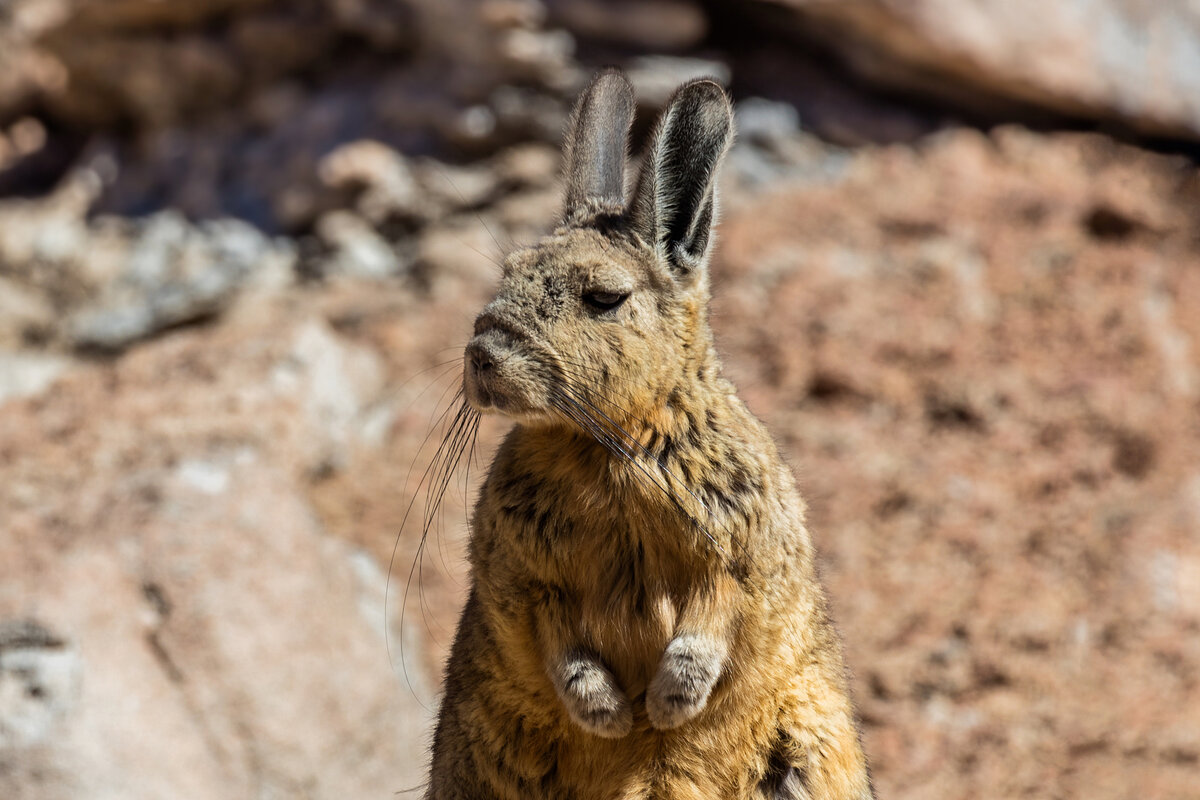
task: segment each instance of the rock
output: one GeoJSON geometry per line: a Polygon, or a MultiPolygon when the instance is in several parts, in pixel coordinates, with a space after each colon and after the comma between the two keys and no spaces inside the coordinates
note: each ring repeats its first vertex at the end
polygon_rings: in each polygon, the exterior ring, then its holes
{"type": "Polygon", "coordinates": [[[57,339],[71,347],[117,349],[159,330],[220,312],[244,287],[278,288],[290,282],[295,255],[290,243],[270,239],[249,224],[228,218],[192,223],[176,212],[164,211],[137,222],[109,217],[88,218],[89,208],[99,193],[100,179],[93,170],[84,169],[72,174],[46,199],[0,201],[0,262],[5,264],[16,291],[0,302],[18,306],[0,328],[5,338],[57,339]]]}
{"type": "Polygon", "coordinates": [[[343,211],[333,211],[321,217],[316,224],[317,235],[333,251],[322,262],[319,271],[326,275],[342,275],[361,278],[380,279],[397,275],[401,269],[401,262],[396,250],[361,217],[351,212],[343,211]]]}
{"type": "Polygon", "coordinates": [[[551,19],[581,37],[650,52],[679,52],[688,50],[701,43],[708,31],[707,18],[698,4],[684,0],[618,0],[612,3],[601,0],[551,0],[551,19]]]}
{"type": "Polygon", "coordinates": [[[0,82],[0,117],[33,97],[52,107],[56,113],[77,123],[104,124],[127,119],[149,127],[171,124],[196,111],[208,111],[318,59],[350,37],[382,53],[394,53],[412,46],[412,3],[346,2],[313,3],[301,14],[281,3],[258,0],[208,0],[187,4],[187,10],[169,10],[157,2],[121,2],[100,7],[85,0],[25,0],[19,3],[10,23],[0,25],[5,81],[0,82]]]}
{"type": "Polygon", "coordinates": [[[727,86],[731,78],[730,67],[716,60],[655,55],[634,57],[625,66],[628,77],[634,86],[639,106],[647,110],[655,110],[663,108],[675,90],[684,82],[698,78],[713,78],[719,83],[727,86]]]}
{"type": "Polygon", "coordinates": [[[358,141],[341,146],[323,158],[318,164],[317,173],[324,184],[335,189],[356,193],[355,205],[367,220],[376,225],[392,217],[420,217],[422,205],[421,191],[407,162],[401,154],[382,143],[371,141],[358,141]]]}
{"type": "Polygon", "coordinates": [[[1137,0],[1063,0],[1050,11],[1039,0],[904,0],[770,0],[791,10],[807,35],[838,54],[862,77],[883,85],[924,93],[960,105],[1002,116],[1023,105],[1070,117],[1118,120],[1144,133],[1200,138],[1200,10],[1187,0],[1148,3],[1137,0]]]}
{"type": "MultiPolygon", "coordinates": [[[[515,192],[499,201],[495,206],[494,215],[497,225],[488,224],[495,229],[497,238],[503,237],[500,241],[509,243],[505,248],[510,249],[534,242],[539,238],[549,233],[557,223],[562,211],[562,192],[558,186],[547,187],[515,192]]],[[[502,249],[497,256],[501,259],[506,253],[502,249]]],[[[491,250],[496,250],[498,244],[491,242],[491,250]]]]}
{"type": "Polygon", "coordinates": [[[72,360],[61,355],[32,352],[16,352],[0,350],[0,406],[11,399],[36,395],[46,390],[68,369],[73,365],[72,360]]]}
{"type": "Polygon", "coordinates": [[[489,26],[498,29],[536,29],[542,27],[546,19],[546,6],[539,0],[483,0],[480,12],[483,19],[489,26]]]}
{"type": "MultiPolygon", "coordinates": [[[[433,644],[408,626],[405,667],[419,696],[405,685],[399,660],[389,661],[383,621],[397,627],[398,608],[385,615],[386,562],[396,528],[385,524],[366,551],[325,527],[307,499],[310,482],[339,469],[357,470],[359,454],[381,446],[366,419],[383,392],[376,354],[334,332],[313,309],[313,295],[298,294],[288,301],[264,294],[213,328],[192,330],[142,346],[110,364],[75,370],[43,397],[0,405],[0,668],[0,797],[13,798],[168,796],[199,799],[296,795],[319,798],[384,796],[421,781],[433,698],[433,644]]],[[[398,465],[388,480],[402,487],[404,467],[398,465]]],[[[381,293],[367,287],[358,301],[381,293]]]]}
{"type": "Polygon", "coordinates": [[[501,187],[496,172],[485,163],[462,166],[449,164],[431,159],[424,159],[417,163],[416,170],[425,203],[441,209],[438,216],[463,210],[478,208],[495,197],[501,187]]]}
{"type": "Polygon", "coordinates": [[[0,763],[22,750],[44,742],[52,736],[77,704],[82,667],[78,652],[66,642],[33,620],[0,621],[0,763]]]}
{"type": "MultiPolygon", "coordinates": [[[[118,12],[100,14],[86,0],[24,0],[13,19],[37,18],[37,25],[0,22],[0,34],[23,44],[4,53],[15,64],[3,77],[17,76],[8,98],[0,84],[0,154],[2,191],[38,192],[76,157],[82,144],[73,131],[102,129],[86,149],[106,148],[114,160],[113,178],[94,207],[95,212],[142,216],[168,206],[194,218],[238,217],[269,231],[308,232],[320,215],[346,206],[314,176],[313,165],[342,146],[365,141],[384,143],[393,151],[448,160],[483,156],[532,136],[557,143],[567,109],[564,99],[583,79],[569,31],[546,26],[545,6],[535,0],[475,3],[464,0],[406,0],[402,3],[318,0],[299,10],[283,0],[205,0],[186,13],[162,12],[154,2],[122,3],[118,12]],[[31,104],[54,124],[27,119],[51,132],[38,160],[18,146],[10,125],[31,104]],[[36,63],[52,63],[61,79],[33,81],[36,63]]],[[[402,176],[394,165],[365,194],[360,212],[373,221],[396,206],[412,213],[402,176]]]]}
{"type": "MultiPolygon", "coordinates": [[[[765,4],[572,0],[199,0],[0,0],[0,193],[0,271],[0,795],[4,800],[149,797],[380,797],[420,784],[441,666],[462,599],[466,516],[478,482],[457,476],[432,520],[416,487],[461,383],[461,350],[509,252],[553,226],[561,202],[559,138],[575,92],[598,60],[627,62],[642,95],[643,124],[684,79],[713,74],[735,90],[738,134],[724,169],[711,316],[728,371],[800,473],[881,796],[1190,796],[1200,781],[1200,726],[1178,710],[1197,706],[1200,668],[1200,438],[1200,285],[1195,212],[1200,200],[1195,164],[1090,136],[955,128],[917,94],[988,113],[1121,121],[1155,133],[1196,137],[1195,13],[1180,0],[1000,4],[991,0],[774,0],[761,41],[749,24],[765,4]],[[799,46],[814,39],[853,66],[863,91],[799,46]],[[119,350],[101,359],[71,353],[76,347],[119,350]]],[[[474,466],[485,460],[507,423],[483,418],[474,466]]]]}
{"type": "Polygon", "coordinates": [[[501,34],[498,51],[501,58],[517,80],[533,80],[547,87],[562,89],[567,89],[574,74],[573,58],[575,47],[574,38],[565,30],[531,30],[519,28],[505,31],[501,34]]]}
{"type": "Polygon", "coordinates": [[[553,186],[557,180],[561,154],[559,148],[536,143],[531,143],[504,150],[494,159],[494,168],[501,182],[508,185],[523,188],[553,186]]]}
{"type": "Polygon", "coordinates": [[[851,160],[849,151],[826,143],[801,128],[798,111],[790,104],[753,97],[736,103],[735,110],[737,135],[728,158],[727,179],[736,179],[747,189],[777,185],[784,182],[802,181],[816,183],[835,180],[843,175],[851,160]]]}
{"type": "Polygon", "coordinates": [[[45,293],[15,280],[0,277],[0,349],[14,349],[46,336],[46,332],[52,330],[56,322],[56,316],[51,302],[45,293]]]}
{"type": "Polygon", "coordinates": [[[419,238],[416,271],[430,281],[432,293],[441,300],[492,285],[499,279],[501,258],[505,255],[504,246],[498,236],[496,222],[489,223],[485,217],[464,215],[446,221],[423,232],[419,238]]]}
{"type": "Polygon", "coordinates": [[[296,331],[290,353],[273,368],[270,379],[275,387],[301,398],[313,436],[305,445],[307,465],[312,473],[344,464],[364,427],[367,412],[383,386],[382,368],[378,358],[372,351],[342,341],[321,324],[307,323],[296,331]]]}
{"type": "Polygon", "coordinates": [[[217,220],[193,226],[176,213],[163,211],[134,226],[128,234],[128,256],[119,273],[102,286],[98,297],[74,311],[65,325],[68,338],[75,346],[113,350],[165,328],[216,313],[243,287],[256,281],[277,286],[288,280],[294,256],[289,247],[271,241],[251,226],[236,220],[217,220]]]}
{"type": "Polygon", "coordinates": [[[786,103],[768,100],[763,98],[752,97],[737,103],[735,107],[737,136],[739,141],[761,146],[773,146],[797,134],[800,129],[800,118],[796,109],[786,103]]]}
{"type": "MultiPolygon", "coordinates": [[[[489,97],[489,107],[495,117],[497,126],[509,132],[518,139],[532,139],[556,144],[560,142],[569,112],[569,106],[562,99],[531,89],[508,85],[497,88],[489,97]]],[[[571,80],[576,83],[586,78],[586,74],[579,70],[572,70],[571,80]]]]}
{"type": "Polygon", "coordinates": [[[5,131],[0,128],[0,172],[16,164],[22,159],[35,154],[45,146],[47,137],[44,125],[36,118],[27,116],[17,120],[5,131]]]}
{"type": "Polygon", "coordinates": [[[836,181],[763,183],[752,193],[728,187],[714,264],[712,321],[731,377],[780,439],[813,507],[813,529],[865,724],[864,741],[879,796],[1125,795],[1152,783],[1164,795],[1187,796],[1200,777],[1200,726],[1179,710],[1200,705],[1200,684],[1173,677],[1200,669],[1200,647],[1183,632],[1200,623],[1200,592],[1186,588],[1200,571],[1200,544],[1195,533],[1200,428],[1194,424],[1200,356],[1200,252],[1195,248],[1196,170],[1185,158],[1157,156],[1098,136],[1042,135],[1009,126],[995,131],[947,130],[913,147],[896,145],[842,152],[845,163],[836,181]]]}
{"type": "Polygon", "coordinates": [[[78,257],[87,251],[88,228],[85,217],[103,188],[99,176],[93,171],[85,169],[71,173],[49,196],[33,200],[14,200],[0,201],[0,260],[6,263],[11,271],[19,271],[38,262],[55,262],[78,257]]]}

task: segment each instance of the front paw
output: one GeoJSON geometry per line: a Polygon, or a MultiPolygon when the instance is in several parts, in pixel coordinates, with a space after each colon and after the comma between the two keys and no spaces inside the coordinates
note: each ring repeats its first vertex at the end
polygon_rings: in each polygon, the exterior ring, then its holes
{"type": "Polygon", "coordinates": [[[684,634],[673,639],[666,648],[657,671],[647,691],[646,706],[650,722],[657,729],[674,728],[695,717],[705,706],[721,671],[727,652],[726,644],[712,637],[695,634],[684,634]]]}
{"type": "Polygon", "coordinates": [[[587,656],[577,655],[564,660],[552,676],[555,687],[571,719],[590,733],[606,738],[620,738],[629,733],[632,727],[632,710],[629,700],[618,686],[611,672],[595,659],[587,656]]]}

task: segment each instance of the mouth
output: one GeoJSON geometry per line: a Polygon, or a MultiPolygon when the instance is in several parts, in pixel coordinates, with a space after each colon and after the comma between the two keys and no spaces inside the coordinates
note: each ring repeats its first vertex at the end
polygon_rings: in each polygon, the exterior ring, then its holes
{"type": "Polygon", "coordinates": [[[504,395],[496,391],[493,387],[488,385],[491,381],[482,377],[474,370],[469,367],[464,374],[464,395],[469,405],[474,409],[482,413],[497,412],[503,412],[507,403],[504,395]]]}
{"type": "Polygon", "coordinates": [[[532,400],[538,395],[536,379],[524,373],[530,372],[527,360],[510,349],[498,347],[495,343],[476,337],[466,349],[463,387],[465,398],[472,408],[482,413],[500,413],[518,420],[538,415],[537,404],[532,400]]]}
{"type": "Polygon", "coordinates": [[[469,368],[464,376],[464,395],[469,406],[481,414],[499,414],[521,424],[534,425],[546,422],[553,415],[526,402],[514,394],[506,391],[499,385],[501,381],[475,375],[469,368]]]}

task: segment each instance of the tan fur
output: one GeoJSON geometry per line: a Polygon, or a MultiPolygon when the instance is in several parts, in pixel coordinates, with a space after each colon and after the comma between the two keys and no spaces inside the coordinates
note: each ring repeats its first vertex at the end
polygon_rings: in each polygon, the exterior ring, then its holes
{"type": "Polygon", "coordinates": [[[463,388],[473,408],[511,415],[517,423],[499,449],[475,507],[470,543],[471,589],[449,661],[427,796],[431,800],[545,798],[673,798],[869,798],[871,792],[845,682],[840,650],[815,574],[804,504],[770,437],[722,377],[707,320],[707,264],[716,170],[733,130],[728,100],[714,83],[684,85],[660,121],[634,203],[623,205],[623,165],[614,171],[611,147],[623,143],[633,105],[625,78],[612,71],[599,75],[579,104],[568,145],[568,191],[563,227],[534,247],[509,255],[498,296],[481,314],[467,356],[463,388]],[[609,311],[593,304],[625,294],[609,311]]]}

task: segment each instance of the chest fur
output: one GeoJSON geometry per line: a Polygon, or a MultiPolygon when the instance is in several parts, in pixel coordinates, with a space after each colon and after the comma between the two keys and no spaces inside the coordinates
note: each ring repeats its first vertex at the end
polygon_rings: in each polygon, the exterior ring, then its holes
{"type": "Polygon", "coordinates": [[[683,601],[709,567],[703,553],[698,553],[686,519],[672,509],[634,509],[618,497],[605,497],[582,487],[594,485],[529,474],[486,489],[479,517],[493,520],[493,529],[477,531],[489,562],[485,571],[508,584],[533,586],[540,602],[555,603],[581,643],[601,657],[613,669],[627,690],[636,693],[648,682],[665,647],[673,635],[683,601]],[[505,566],[502,577],[495,569],[501,561],[505,566]]]}

